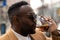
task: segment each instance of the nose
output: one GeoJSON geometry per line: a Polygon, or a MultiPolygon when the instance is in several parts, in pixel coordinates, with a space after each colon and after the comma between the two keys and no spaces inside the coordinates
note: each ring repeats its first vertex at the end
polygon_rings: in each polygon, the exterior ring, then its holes
{"type": "Polygon", "coordinates": [[[35,13],[33,16],[35,20],[37,16],[37,15],[35,13]]]}
{"type": "Polygon", "coordinates": [[[37,28],[36,27],[36,24],[35,23],[32,25],[33,29],[37,28]]]}

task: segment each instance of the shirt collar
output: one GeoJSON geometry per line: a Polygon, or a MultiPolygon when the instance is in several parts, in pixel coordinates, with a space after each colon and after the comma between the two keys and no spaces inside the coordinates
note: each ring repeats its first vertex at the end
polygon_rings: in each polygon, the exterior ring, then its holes
{"type": "Polygon", "coordinates": [[[12,29],[13,32],[18,39],[19,40],[31,40],[30,36],[29,35],[26,37],[23,36],[19,34],[12,29]]]}

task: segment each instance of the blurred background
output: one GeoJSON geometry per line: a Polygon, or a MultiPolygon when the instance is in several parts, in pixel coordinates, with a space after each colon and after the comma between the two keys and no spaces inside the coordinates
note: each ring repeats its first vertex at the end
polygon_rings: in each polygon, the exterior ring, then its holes
{"type": "MultiPolygon", "coordinates": [[[[58,27],[57,29],[60,30],[60,0],[23,0],[24,1],[28,2],[31,6],[36,14],[36,15],[41,16],[39,15],[48,16],[46,17],[50,16],[53,20],[54,18],[54,20],[56,23],[58,27]]],[[[7,30],[7,28],[8,30],[10,26],[10,22],[9,21],[7,12],[9,7],[13,4],[17,2],[22,1],[22,0],[0,0],[0,35],[4,34],[7,30]]]]}

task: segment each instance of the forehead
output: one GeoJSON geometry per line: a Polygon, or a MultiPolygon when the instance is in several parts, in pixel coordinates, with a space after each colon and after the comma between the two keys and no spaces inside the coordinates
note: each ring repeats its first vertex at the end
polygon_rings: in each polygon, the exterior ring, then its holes
{"type": "Polygon", "coordinates": [[[20,7],[20,12],[22,13],[33,12],[33,10],[29,5],[25,5],[20,7]]]}

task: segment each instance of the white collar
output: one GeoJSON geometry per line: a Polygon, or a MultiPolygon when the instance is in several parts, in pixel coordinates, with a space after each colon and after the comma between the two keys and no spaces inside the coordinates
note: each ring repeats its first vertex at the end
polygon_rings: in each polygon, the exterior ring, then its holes
{"type": "Polygon", "coordinates": [[[25,37],[19,34],[13,30],[12,30],[15,35],[18,39],[19,40],[31,40],[30,36],[25,37]]]}

